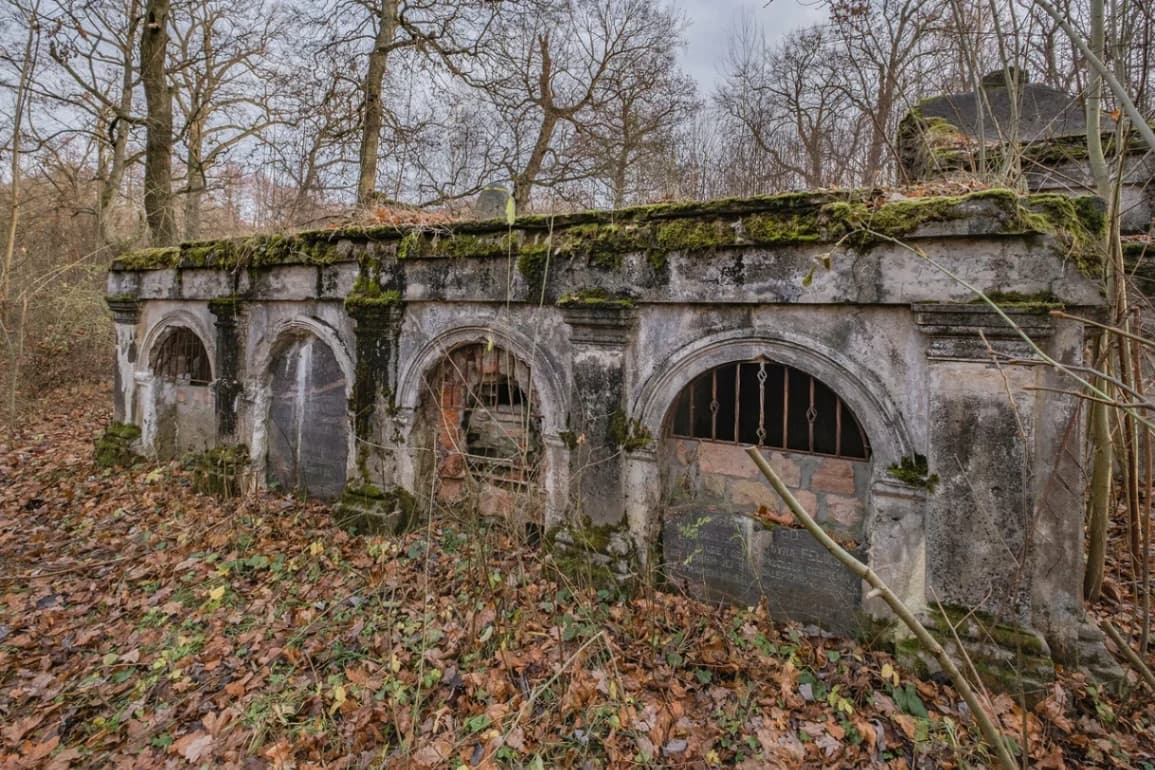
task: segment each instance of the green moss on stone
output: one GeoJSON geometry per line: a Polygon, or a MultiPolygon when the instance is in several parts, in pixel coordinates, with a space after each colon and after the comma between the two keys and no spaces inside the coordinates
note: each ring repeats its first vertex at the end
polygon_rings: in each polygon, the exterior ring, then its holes
{"type": "Polygon", "coordinates": [[[559,433],[559,438],[561,438],[567,448],[572,451],[579,445],[578,436],[573,430],[566,430],[559,433]]]}
{"type": "Polygon", "coordinates": [[[95,442],[94,462],[101,467],[131,466],[141,458],[132,450],[132,444],[141,437],[141,429],[133,424],[113,422],[108,425],[104,432],[95,442]]]}
{"type": "Polygon", "coordinates": [[[114,260],[111,269],[130,271],[155,270],[176,267],[179,261],[180,251],[176,246],[141,249],[122,255],[114,260]]]}
{"type": "Polygon", "coordinates": [[[533,294],[539,293],[545,281],[550,258],[549,249],[546,245],[531,249],[522,249],[519,254],[517,267],[533,294]]]}
{"type": "Polygon", "coordinates": [[[667,254],[672,252],[704,250],[732,246],[737,243],[735,229],[729,224],[720,220],[703,221],[690,219],[681,219],[663,223],[658,226],[656,234],[656,250],[660,253],[667,254]]]}
{"type": "Polygon", "coordinates": [[[611,415],[608,428],[609,437],[613,445],[619,447],[628,452],[644,448],[651,444],[652,437],[647,429],[637,419],[629,419],[621,410],[617,410],[611,415]]]}
{"type": "Polygon", "coordinates": [[[415,521],[418,508],[416,499],[405,489],[397,486],[385,492],[373,485],[367,483],[360,486],[347,488],[333,510],[335,521],[342,528],[355,534],[396,534],[402,532],[415,521]]]}
{"type": "Polygon", "coordinates": [[[589,307],[616,307],[627,308],[635,306],[633,299],[627,296],[615,295],[602,288],[585,288],[564,294],[559,298],[557,304],[564,307],[580,306],[589,307]]]}
{"type": "Polygon", "coordinates": [[[903,457],[899,463],[891,465],[888,469],[888,473],[893,477],[909,485],[924,488],[933,493],[939,482],[938,474],[930,474],[926,456],[917,454],[912,457],[903,457]]]}
{"type": "Polygon", "coordinates": [[[398,260],[421,256],[421,235],[419,231],[414,230],[405,234],[398,243],[396,254],[398,260]]]}
{"type": "Polygon", "coordinates": [[[226,445],[209,449],[202,452],[189,454],[184,457],[182,464],[191,474],[194,489],[202,493],[224,498],[236,497],[242,490],[242,481],[248,469],[250,460],[247,445],[226,445]]]}
{"type": "Polygon", "coordinates": [[[327,231],[307,231],[294,234],[276,233],[210,241],[186,242],[178,246],[136,250],[115,259],[111,269],[133,271],[178,268],[186,269],[203,268],[230,269],[295,264],[307,264],[314,265],[329,264],[337,260],[336,233],[327,231]]]}
{"type": "Polygon", "coordinates": [[[595,563],[577,552],[560,552],[554,554],[552,558],[552,565],[560,575],[581,587],[588,587],[601,591],[621,591],[622,587],[613,572],[606,566],[595,563]]]}
{"type": "MultiPolygon", "coordinates": [[[[1064,308],[1065,306],[1052,292],[1046,291],[1029,294],[1018,292],[1006,292],[992,291],[985,292],[986,298],[1003,308],[1042,312],[1064,308]]],[[[984,299],[975,299],[970,304],[985,304],[984,299]]]]}
{"type": "Polygon", "coordinates": [[[748,242],[760,245],[781,245],[816,242],[823,238],[823,229],[817,215],[795,214],[784,217],[760,215],[750,215],[743,220],[743,229],[748,242]]]}
{"type": "Polygon", "coordinates": [[[983,225],[974,235],[1039,233],[1056,236],[1066,243],[1080,267],[1092,274],[1101,267],[1096,248],[1105,222],[1103,208],[1092,199],[1071,198],[1055,194],[1021,196],[1009,190],[985,190],[959,196],[917,198],[878,203],[867,190],[832,193],[798,193],[716,201],[668,203],[620,210],[522,217],[513,229],[495,221],[455,223],[440,230],[389,227],[263,235],[132,252],[115,260],[113,270],[144,270],[171,267],[264,267],[281,264],[328,264],[338,259],[337,242],[394,241],[397,259],[439,256],[464,259],[514,256],[531,290],[541,291],[552,255],[602,270],[621,270],[626,253],[644,255],[654,269],[664,269],[670,254],[728,248],[840,242],[860,250],[909,237],[930,223],[972,219],[983,225]]]}

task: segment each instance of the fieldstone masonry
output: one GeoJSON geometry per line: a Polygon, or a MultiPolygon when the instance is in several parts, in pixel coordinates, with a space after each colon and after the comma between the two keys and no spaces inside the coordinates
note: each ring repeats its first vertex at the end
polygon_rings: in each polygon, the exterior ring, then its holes
{"type": "Polygon", "coordinates": [[[117,434],[143,455],[170,456],[215,445],[244,445],[257,483],[297,488],[341,503],[342,517],[362,529],[390,529],[466,500],[625,581],[651,567],[661,580],[708,600],[767,603],[772,615],[852,634],[890,622],[886,608],[790,522],[743,452],[758,442],[791,489],[833,535],[860,554],[913,609],[929,617],[936,600],[1043,639],[1040,661],[1085,659],[1096,641],[1082,614],[1082,472],[1080,411],[1071,383],[1042,357],[1078,366],[1085,332],[1077,321],[1047,315],[1056,304],[1091,316],[1102,303],[1089,246],[1103,221],[1096,202],[994,190],[961,197],[882,201],[870,192],[801,194],[502,221],[462,222],[446,228],[353,228],[202,243],[131,253],[116,260],[108,280],[117,331],[116,420],[141,429],[117,434]],[[158,368],[157,350],[174,327],[191,331],[214,370],[209,385],[182,378],[179,355],[158,368]],[[1007,319],[977,299],[967,285],[1014,299],[1007,319]],[[178,417],[199,430],[174,430],[170,393],[184,393],[178,417]]]}

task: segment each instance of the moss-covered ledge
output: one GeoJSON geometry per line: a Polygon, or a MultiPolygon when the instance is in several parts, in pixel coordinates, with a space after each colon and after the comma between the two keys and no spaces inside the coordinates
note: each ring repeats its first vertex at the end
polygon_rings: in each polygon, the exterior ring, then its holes
{"type": "Polygon", "coordinates": [[[110,267],[114,271],[138,271],[162,269],[200,269],[205,268],[230,269],[284,265],[326,265],[342,260],[343,254],[339,246],[342,236],[340,230],[315,230],[293,233],[262,234],[236,238],[182,243],[176,246],[143,249],[127,253],[116,258],[110,267]]]}
{"type": "MultiPolygon", "coordinates": [[[[625,254],[643,253],[657,270],[671,253],[752,246],[770,247],[837,242],[863,251],[892,240],[924,237],[919,231],[935,223],[967,221],[975,223],[958,234],[974,237],[1035,233],[1053,235],[1068,243],[1082,266],[1091,267],[1096,260],[1083,257],[1105,224],[1101,204],[1092,198],[1070,198],[1054,194],[1021,195],[1006,189],[989,189],[961,195],[890,199],[879,190],[792,193],[701,202],[666,203],[616,210],[522,217],[511,226],[503,220],[466,221],[440,226],[358,226],[192,243],[130,252],[114,260],[112,271],[209,268],[236,269],[291,265],[322,265],[356,260],[356,244],[373,243],[377,259],[508,257],[514,259],[531,286],[541,281],[549,258],[581,259],[597,269],[618,270],[625,254]]],[[[940,230],[926,237],[946,237],[940,230]]]]}

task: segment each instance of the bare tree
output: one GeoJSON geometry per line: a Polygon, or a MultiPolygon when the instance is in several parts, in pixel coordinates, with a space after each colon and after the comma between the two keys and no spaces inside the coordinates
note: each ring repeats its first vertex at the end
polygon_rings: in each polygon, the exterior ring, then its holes
{"type": "Polygon", "coordinates": [[[630,200],[642,200],[653,197],[652,187],[641,177],[648,170],[661,174],[655,167],[661,165],[672,142],[674,128],[684,122],[698,105],[695,82],[680,71],[676,63],[677,45],[680,38],[681,19],[666,9],[654,7],[648,9],[653,43],[628,65],[610,72],[589,121],[578,127],[576,141],[578,149],[601,161],[595,173],[609,187],[609,201],[613,208],[621,208],[630,200]]]}
{"type": "Polygon", "coordinates": [[[605,165],[584,151],[578,137],[598,125],[603,139],[612,134],[608,105],[636,87],[655,56],[660,58],[677,44],[679,23],[672,13],[648,0],[571,0],[563,3],[541,4],[501,18],[483,52],[480,64],[472,73],[461,73],[474,88],[485,115],[499,128],[489,149],[489,166],[512,182],[513,198],[520,211],[529,208],[535,189],[550,189],[565,196],[567,187],[591,178],[605,165]]]}
{"type": "Polygon", "coordinates": [[[846,95],[862,115],[870,120],[870,130],[864,157],[862,185],[872,186],[881,183],[893,167],[893,138],[896,134],[897,124],[906,110],[921,94],[926,73],[931,71],[944,50],[950,50],[950,41],[934,34],[941,24],[943,9],[940,0],[824,0],[831,15],[832,28],[840,40],[842,55],[838,64],[849,80],[846,95]]]}
{"type": "Polygon", "coordinates": [[[200,237],[204,197],[209,185],[209,172],[241,145],[268,128],[272,121],[267,90],[268,77],[261,69],[261,62],[268,52],[271,39],[281,33],[284,17],[267,15],[260,6],[238,9],[234,4],[223,0],[182,0],[178,6],[182,12],[178,23],[174,25],[171,77],[175,85],[174,98],[183,123],[178,135],[185,151],[184,220],[184,238],[190,240],[200,237]]]}
{"type": "Polygon", "coordinates": [[[133,236],[120,231],[115,213],[122,201],[125,174],[133,159],[131,147],[133,129],[143,123],[143,118],[133,110],[139,79],[137,60],[142,14],[142,0],[94,0],[82,4],[53,0],[39,14],[39,23],[49,34],[49,50],[55,70],[37,83],[40,97],[56,105],[56,112],[68,116],[61,130],[86,136],[96,145],[97,157],[93,175],[99,186],[97,200],[92,212],[96,220],[95,248],[99,250],[133,240],[133,236]]]}
{"type": "Polygon", "coordinates": [[[779,188],[801,186],[815,188],[857,182],[847,173],[859,149],[859,122],[842,69],[837,63],[841,58],[826,27],[812,27],[790,34],[778,45],[769,47],[760,31],[751,25],[737,31],[728,61],[726,77],[716,96],[717,107],[770,160],[770,176],[766,181],[779,188]]]}

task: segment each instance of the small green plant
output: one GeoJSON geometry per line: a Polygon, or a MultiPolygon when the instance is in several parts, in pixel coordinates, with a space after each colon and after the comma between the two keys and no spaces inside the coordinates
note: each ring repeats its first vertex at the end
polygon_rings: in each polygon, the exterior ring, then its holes
{"type": "Polygon", "coordinates": [[[929,473],[927,458],[919,453],[914,455],[902,458],[900,462],[889,466],[888,473],[893,477],[910,485],[925,488],[928,492],[933,493],[939,482],[939,475],[929,473]]]}

